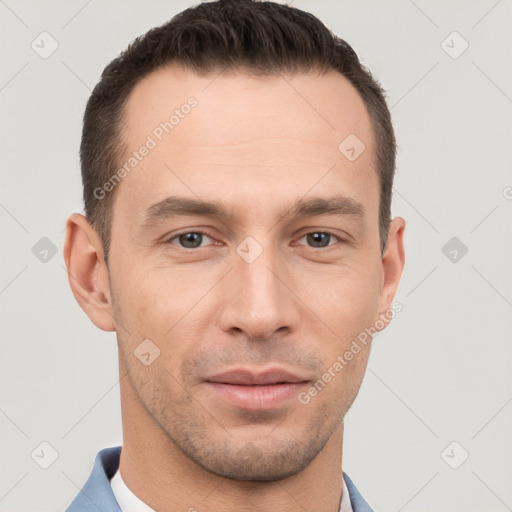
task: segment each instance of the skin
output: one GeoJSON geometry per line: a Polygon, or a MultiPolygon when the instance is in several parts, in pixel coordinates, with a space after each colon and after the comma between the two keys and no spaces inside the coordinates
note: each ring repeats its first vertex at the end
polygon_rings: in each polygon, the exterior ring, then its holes
{"type": "Polygon", "coordinates": [[[137,150],[156,126],[193,95],[199,104],[117,185],[108,270],[97,233],[83,216],[74,214],[67,221],[65,256],[71,288],[81,307],[98,328],[117,332],[124,439],[119,469],[125,482],[138,497],[158,511],[338,511],[341,497],[343,419],[358,391],[366,369],[371,343],[367,344],[307,405],[294,398],[274,409],[254,411],[230,405],[206,386],[205,377],[239,366],[258,371],[277,364],[313,383],[350,347],[354,338],[390,310],[404,265],[403,235],[406,223],[400,216],[391,222],[386,250],[381,256],[378,226],[379,184],[375,168],[375,145],[369,116],[359,95],[346,79],[334,72],[258,77],[243,72],[202,75],[173,64],[152,73],[137,84],[127,102],[125,140],[129,151],[137,150]],[[231,219],[203,216],[172,216],[150,226],[141,226],[146,209],[170,195],[203,200],[220,200],[234,212],[231,219]],[[335,193],[350,197],[364,206],[365,217],[324,215],[302,218],[280,217],[297,198],[330,197],[335,193]],[[337,148],[349,134],[355,134],[367,147],[352,163],[337,148]],[[133,353],[142,340],[149,339],[160,349],[160,356],[146,367],[133,353]],[[250,264],[236,252],[237,246],[250,235],[264,251],[250,264]],[[206,232],[199,248],[186,249],[176,234],[206,232]],[[334,233],[327,247],[316,247],[307,233],[334,233]]]}

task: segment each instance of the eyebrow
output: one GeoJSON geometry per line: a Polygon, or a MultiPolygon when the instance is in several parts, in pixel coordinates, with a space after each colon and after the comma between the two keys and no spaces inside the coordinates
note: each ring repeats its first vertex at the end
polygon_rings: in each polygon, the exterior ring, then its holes
{"type": "MultiPolygon", "coordinates": [[[[236,216],[234,211],[230,209],[221,201],[206,201],[176,196],[170,196],[150,206],[142,216],[141,227],[148,227],[176,216],[195,216],[216,217],[226,220],[234,220],[236,216]]],[[[285,217],[296,218],[309,217],[325,215],[350,216],[358,218],[364,218],[366,212],[364,206],[352,198],[340,195],[325,197],[313,197],[306,200],[302,198],[296,201],[284,212],[279,215],[281,219],[285,217]]]]}

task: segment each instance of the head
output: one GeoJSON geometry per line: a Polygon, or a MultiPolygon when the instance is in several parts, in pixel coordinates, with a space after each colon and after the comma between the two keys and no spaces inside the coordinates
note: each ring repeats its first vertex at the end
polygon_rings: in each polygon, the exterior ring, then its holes
{"type": "Polygon", "coordinates": [[[86,106],[81,149],[82,173],[86,216],[69,217],[65,255],[74,296],[98,328],[117,331],[121,371],[127,372],[121,388],[135,424],[140,414],[150,418],[167,438],[200,467],[219,475],[242,480],[275,480],[298,473],[312,461],[342,424],[363,379],[371,345],[371,333],[383,329],[392,316],[392,304],[404,263],[402,218],[391,220],[391,195],[395,163],[395,141],[389,111],[380,85],[360,63],[353,49],[310,14],[276,3],[237,0],[206,3],[187,10],[139,38],[106,67],[86,106]],[[213,381],[219,373],[243,370],[258,373],[278,368],[294,375],[300,382],[290,388],[295,397],[262,405],[231,399],[213,381]]]}

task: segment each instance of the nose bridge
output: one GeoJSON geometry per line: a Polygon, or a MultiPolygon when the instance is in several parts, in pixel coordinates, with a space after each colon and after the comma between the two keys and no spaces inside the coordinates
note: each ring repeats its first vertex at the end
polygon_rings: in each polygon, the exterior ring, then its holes
{"type": "Polygon", "coordinates": [[[236,328],[245,331],[248,336],[255,339],[262,339],[268,337],[275,331],[284,327],[293,328],[297,317],[294,313],[293,296],[281,280],[286,281],[280,274],[279,268],[283,268],[279,259],[279,253],[269,243],[264,247],[253,238],[249,237],[237,246],[231,280],[235,281],[233,292],[226,302],[223,314],[223,326],[225,330],[236,328]]]}
{"type": "Polygon", "coordinates": [[[238,262],[237,266],[239,275],[243,283],[245,283],[245,296],[252,307],[253,311],[262,311],[266,309],[275,308],[278,302],[278,296],[281,291],[277,276],[272,270],[276,267],[275,251],[267,248],[256,260],[250,263],[246,262],[245,260],[238,262]]]}

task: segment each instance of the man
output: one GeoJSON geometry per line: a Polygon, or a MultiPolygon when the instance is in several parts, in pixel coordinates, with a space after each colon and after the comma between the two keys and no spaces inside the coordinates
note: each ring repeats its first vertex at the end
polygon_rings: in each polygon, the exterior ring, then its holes
{"type": "Polygon", "coordinates": [[[223,0],[190,8],[139,38],[106,68],[88,103],[84,118],[81,157],[86,217],[74,213],[67,221],[65,258],[73,294],[96,327],[117,332],[123,429],[123,446],[101,450],[96,459],[92,475],[67,511],[319,511],[326,512],[371,510],[342,469],[343,419],[358,392],[366,368],[373,334],[385,327],[394,314],[393,300],[404,265],[404,219],[389,217],[395,161],[395,142],[389,113],[382,90],[347,43],[334,36],[318,19],[300,10],[270,2],[223,0]]]}

